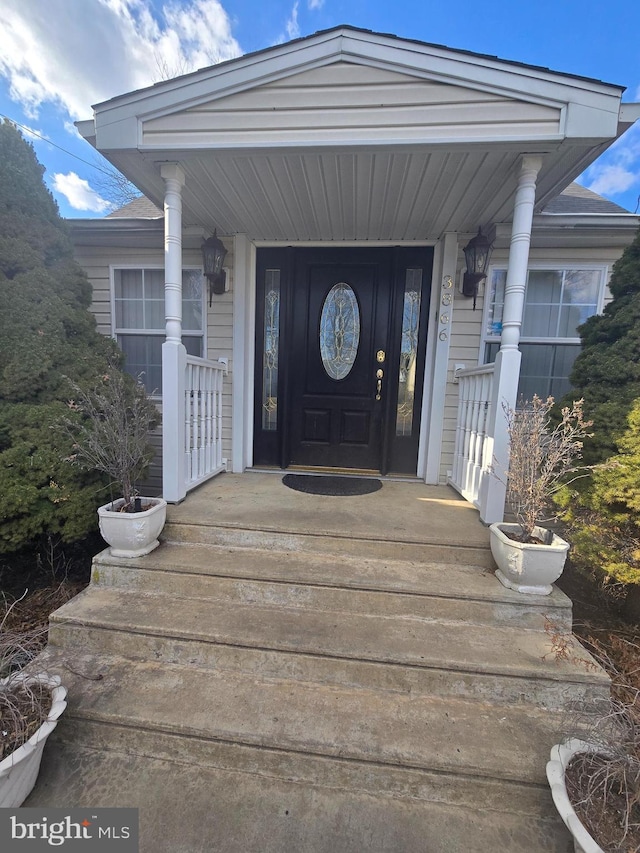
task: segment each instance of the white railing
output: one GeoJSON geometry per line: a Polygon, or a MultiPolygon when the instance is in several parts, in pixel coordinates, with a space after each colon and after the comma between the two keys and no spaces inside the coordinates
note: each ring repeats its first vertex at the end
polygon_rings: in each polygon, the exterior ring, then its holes
{"type": "Polygon", "coordinates": [[[184,459],[185,483],[187,491],[224,470],[222,451],[222,393],[225,368],[222,364],[187,355],[185,371],[184,406],[185,432],[184,459]]]}
{"type": "Polygon", "coordinates": [[[494,363],[480,367],[456,371],[459,387],[459,396],[453,468],[450,483],[464,498],[479,508],[483,480],[489,475],[491,464],[489,425],[493,400],[494,376],[494,363]]]}

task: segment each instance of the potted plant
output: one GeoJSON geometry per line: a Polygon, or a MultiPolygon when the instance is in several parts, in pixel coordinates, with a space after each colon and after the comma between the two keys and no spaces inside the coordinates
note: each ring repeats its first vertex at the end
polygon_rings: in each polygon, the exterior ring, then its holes
{"type": "Polygon", "coordinates": [[[41,629],[35,629],[29,632],[19,632],[7,629],[7,621],[13,605],[5,613],[0,624],[0,807],[16,808],[22,804],[35,785],[46,740],[57,724],[59,718],[66,706],[66,689],[61,685],[60,678],[44,672],[31,674],[17,668],[29,662],[41,648],[41,629]]]}
{"type": "Polygon", "coordinates": [[[560,815],[573,837],[576,853],[628,853],[640,850],[640,710],[639,691],[619,672],[611,668],[610,658],[602,661],[612,675],[611,698],[597,701],[596,706],[585,711],[575,728],[580,737],[572,737],[552,748],[546,771],[554,802],[560,815]]]}
{"type": "Polygon", "coordinates": [[[582,399],[561,410],[559,422],[554,426],[550,417],[555,398],[542,399],[535,395],[531,401],[522,401],[516,409],[506,408],[509,439],[509,470],[507,482],[507,503],[515,518],[515,523],[495,523],[490,526],[490,541],[492,553],[498,567],[496,575],[503,585],[523,593],[546,595],[551,593],[553,582],[559,578],[563,570],[569,543],[544,526],[556,516],[551,510],[554,496],[567,481],[568,476],[582,470],[574,464],[581,458],[583,440],[591,423],[583,420],[582,399]]]}
{"type": "Polygon", "coordinates": [[[163,498],[140,497],[136,490],[136,481],[143,475],[153,456],[153,448],[149,441],[149,433],[159,422],[159,413],[139,380],[135,380],[112,365],[99,384],[87,390],[72,382],[75,398],[68,403],[74,415],[64,419],[62,426],[72,439],[74,452],[68,461],[86,468],[103,472],[119,485],[119,496],[97,509],[101,535],[110,546],[112,555],[123,557],[139,557],[150,552],[159,545],[158,537],[165,523],[167,505],[163,498]]]}

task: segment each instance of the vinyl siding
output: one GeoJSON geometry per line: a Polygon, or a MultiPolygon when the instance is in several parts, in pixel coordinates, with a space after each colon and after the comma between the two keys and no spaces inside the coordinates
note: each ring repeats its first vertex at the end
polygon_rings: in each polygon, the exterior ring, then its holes
{"type": "Polygon", "coordinates": [[[390,140],[437,141],[461,136],[478,140],[517,137],[540,138],[560,132],[560,108],[526,102],[465,87],[430,81],[414,76],[337,61],[329,66],[307,71],[239,93],[213,100],[176,113],[143,122],[143,144],[156,147],[261,145],[312,142],[345,143],[390,140]]]}

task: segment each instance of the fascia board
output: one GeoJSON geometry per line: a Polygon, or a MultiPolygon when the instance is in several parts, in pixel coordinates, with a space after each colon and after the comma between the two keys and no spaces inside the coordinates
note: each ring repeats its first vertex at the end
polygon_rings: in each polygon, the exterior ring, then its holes
{"type": "Polygon", "coordinates": [[[604,106],[619,102],[623,89],[617,86],[572,77],[537,69],[513,65],[486,57],[477,57],[431,46],[425,47],[407,42],[400,46],[393,39],[386,43],[378,39],[367,42],[366,50],[360,45],[365,39],[357,34],[350,34],[343,37],[343,52],[346,58],[383,62],[386,68],[390,68],[394,65],[405,74],[419,72],[432,79],[526,100],[534,99],[536,103],[553,105],[575,101],[604,106]]]}
{"type": "Polygon", "coordinates": [[[631,125],[640,118],[640,103],[621,103],[620,108],[619,119],[621,123],[631,125]]]}
{"type": "Polygon", "coordinates": [[[614,139],[618,136],[619,106],[614,103],[609,109],[595,108],[584,104],[572,102],[568,104],[566,113],[565,130],[566,136],[570,138],[587,138],[614,139]]]}
{"type": "MultiPolygon", "coordinates": [[[[548,236],[554,234],[559,238],[572,232],[576,235],[580,233],[590,235],[592,240],[595,235],[600,236],[604,239],[611,239],[611,235],[616,233],[620,236],[627,237],[629,233],[634,233],[640,224],[640,216],[635,214],[600,214],[587,213],[583,214],[535,214],[533,218],[532,231],[532,238],[543,233],[548,236]]],[[[495,223],[495,240],[498,247],[508,246],[512,235],[512,226],[510,222],[495,223]]]]}
{"type": "Polygon", "coordinates": [[[92,117],[92,119],[76,121],[74,124],[81,136],[95,146],[95,140],[96,134],[95,125],[95,121],[92,117]]]}
{"type": "Polygon", "coordinates": [[[104,121],[96,115],[96,148],[100,151],[119,149],[137,149],[141,141],[141,129],[139,120],[134,115],[112,121],[104,121]]]}

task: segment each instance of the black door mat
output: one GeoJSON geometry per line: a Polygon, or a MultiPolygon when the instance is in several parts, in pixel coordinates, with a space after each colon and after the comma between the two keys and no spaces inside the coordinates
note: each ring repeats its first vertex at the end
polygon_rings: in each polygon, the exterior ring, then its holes
{"type": "Polygon", "coordinates": [[[309,494],[331,496],[353,496],[369,494],[382,488],[382,483],[379,479],[358,477],[317,475],[287,474],[282,479],[283,484],[291,489],[309,494]]]}

